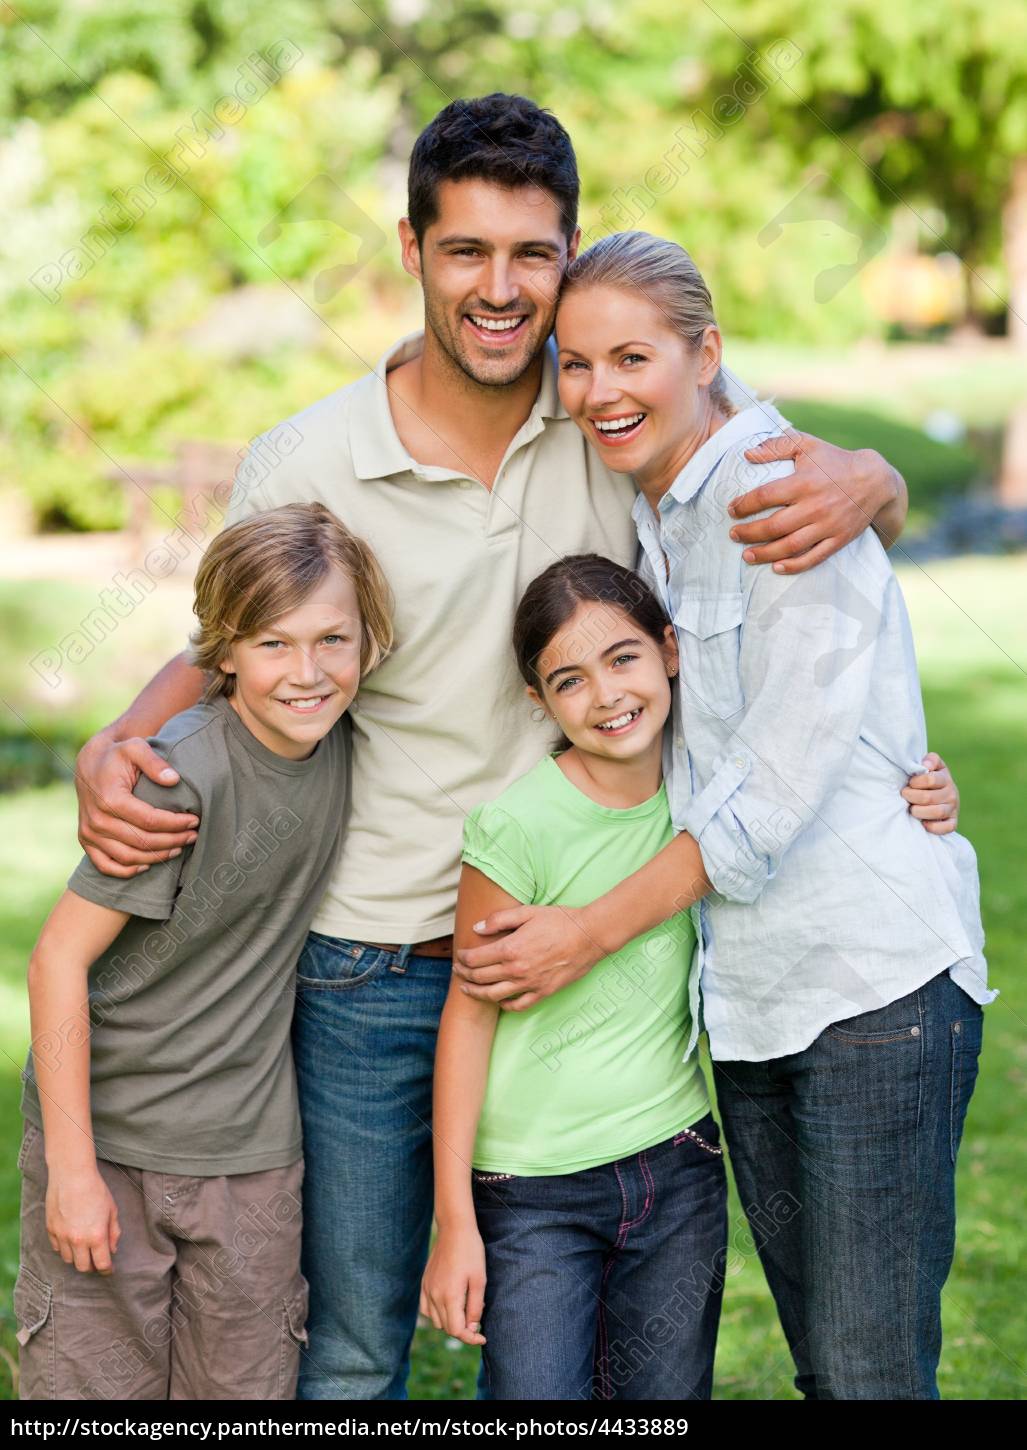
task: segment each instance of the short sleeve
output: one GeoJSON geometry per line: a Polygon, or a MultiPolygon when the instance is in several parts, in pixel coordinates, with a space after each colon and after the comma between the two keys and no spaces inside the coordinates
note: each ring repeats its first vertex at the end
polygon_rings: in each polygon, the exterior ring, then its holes
{"type": "MultiPolygon", "coordinates": [[[[178,891],[183,869],[194,848],[188,845],[177,858],[152,864],[148,870],[128,879],[103,874],[85,854],[66,883],[75,894],[98,905],[135,916],[162,921],[169,917],[178,891]]],[[[141,776],[132,793],[148,804],[168,810],[192,812],[202,817],[200,793],[183,777],[173,786],[163,787],[141,776]]],[[[172,750],[167,757],[174,763],[172,750]]]]}
{"type": "Polygon", "coordinates": [[[502,808],[492,803],[486,803],[476,808],[466,819],[464,827],[462,860],[473,866],[524,904],[532,904],[536,901],[538,877],[532,844],[522,826],[502,808]]]}

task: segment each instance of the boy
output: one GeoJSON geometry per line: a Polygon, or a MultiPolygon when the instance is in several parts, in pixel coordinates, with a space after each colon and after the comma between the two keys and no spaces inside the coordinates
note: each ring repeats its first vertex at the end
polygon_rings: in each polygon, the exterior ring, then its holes
{"type": "MultiPolygon", "coordinates": [[[[299,1258],[302,1143],[290,1041],[295,963],[338,852],[347,784],[350,722],[342,720],[361,679],[391,647],[388,588],[370,550],[321,505],[294,503],[229,527],[208,549],[196,578],[193,656],[208,682],[202,702],[170,719],[151,743],[179,775],[174,801],[204,827],[176,858],[120,880],[105,876],[83,858],[44,927],[28,967],[33,1043],[25,1073],[21,1265],[15,1293],[23,1399],[291,1399],[308,1304],[299,1258]]],[[[151,801],[164,791],[141,777],[137,793],[151,801]]]]}

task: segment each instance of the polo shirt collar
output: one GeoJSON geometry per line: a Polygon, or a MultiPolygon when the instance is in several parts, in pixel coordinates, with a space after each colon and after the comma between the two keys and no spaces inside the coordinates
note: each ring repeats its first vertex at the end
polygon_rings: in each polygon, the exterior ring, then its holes
{"type": "MultiPolygon", "coordinates": [[[[372,480],[403,472],[418,472],[419,467],[407,452],[396,431],[389,403],[386,376],[389,369],[406,362],[419,353],[423,345],[423,330],[403,337],[385,352],[367,377],[368,392],[362,404],[351,412],[349,429],[352,460],[356,476],[363,480],[372,480]]],[[[528,426],[535,420],[540,426],[533,431],[541,431],[542,420],[569,417],[559,397],[555,340],[551,336],[547,341],[543,357],[543,371],[539,392],[528,420],[528,426]]]]}
{"type": "MultiPolygon", "coordinates": [[[[779,428],[783,431],[788,425],[771,402],[759,402],[743,409],[734,415],[702,444],[684,466],[660,501],[661,510],[671,507],[671,500],[680,504],[686,503],[694,497],[720,462],[733,447],[756,434],[779,428]]],[[[645,496],[639,493],[632,508],[636,524],[641,516],[651,512],[645,496]]]]}

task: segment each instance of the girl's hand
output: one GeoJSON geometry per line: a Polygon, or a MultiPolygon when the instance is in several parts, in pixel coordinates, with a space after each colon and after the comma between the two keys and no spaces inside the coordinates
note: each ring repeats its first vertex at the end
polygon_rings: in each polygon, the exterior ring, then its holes
{"type": "Polygon", "coordinates": [[[476,1229],[470,1227],[462,1230],[440,1231],[423,1277],[420,1301],[420,1313],[429,1318],[436,1328],[469,1345],[484,1345],[486,1341],[479,1328],[484,1306],[484,1291],[486,1282],[484,1245],[476,1229]]]}
{"type": "Polygon", "coordinates": [[[113,1273],[112,1256],[116,1251],[121,1234],[116,1204],[96,1165],[86,1169],[50,1173],[46,1197],[46,1227],[52,1248],[64,1261],[82,1272],[113,1273]]]}
{"type": "Polygon", "coordinates": [[[924,757],[925,773],[911,776],[901,793],[910,806],[911,814],[922,822],[924,829],[933,834],[945,834],[957,830],[960,799],[958,788],[943,760],[934,752],[924,757]]]}

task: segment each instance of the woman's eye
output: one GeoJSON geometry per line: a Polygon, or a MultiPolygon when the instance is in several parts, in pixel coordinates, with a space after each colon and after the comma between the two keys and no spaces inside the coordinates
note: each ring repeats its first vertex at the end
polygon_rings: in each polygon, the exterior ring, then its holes
{"type": "Polygon", "coordinates": [[[579,361],[575,360],[568,360],[562,364],[562,370],[567,371],[573,370],[579,367],[584,367],[585,365],[579,361]]]}
{"type": "Polygon", "coordinates": [[[627,362],[643,362],[647,360],[644,355],[636,354],[626,354],[623,360],[627,362]]]}

